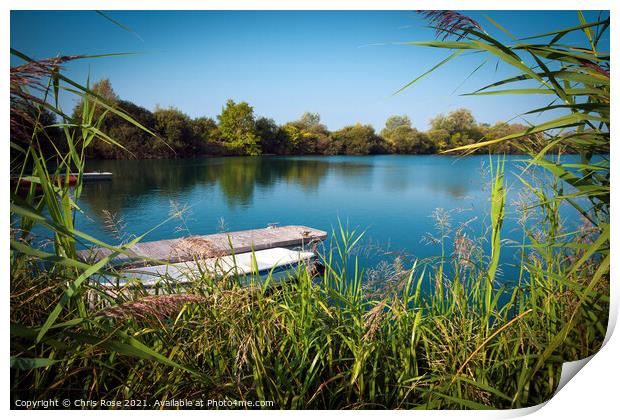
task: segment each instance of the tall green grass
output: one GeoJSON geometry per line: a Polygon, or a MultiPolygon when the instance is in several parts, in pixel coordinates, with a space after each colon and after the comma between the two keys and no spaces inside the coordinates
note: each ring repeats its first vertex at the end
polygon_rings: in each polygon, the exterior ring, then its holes
{"type": "MultiPolygon", "coordinates": [[[[605,335],[606,288],[590,292],[600,299],[599,305],[586,305],[579,309],[580,330],[571,331],[560,352],[544,355],[557,333],[570,323],[569,312],[579,298],[572,289],[543,275],[533,274],[523,287],[509,292],[489,281],[488,261],[478,261],[468,275],[458,279],[440,278],[439,266],[409,267],[400,274],[400,287],[378,298],[367,298],[353,282],[360,272],[343,277],[338,250],[346,250],[359,236],[350,237],[333,231],[334,250],[323,257],[327,271],[322,279],[315,278],[303,267],[292,280],[276,287],[237,287],[231,282],[199,277],[180,294],[164,290],[154,297],[139,288],[117,294],[113,302],[101,303],[84,319],[77,310],[67,310],[37,345],[38,325],[26,327],[20,323],[24,308],[13,314],[12,343],[14,365],[12,389],[14,398],[78,397],[83,398],[168,400],[176,398],[274,401],[276,408],[465,408],[522,407],[542,402],[551,396],[559,379],[561,361],[590,355],[605,335]],[[507,292],[510,299],[500,303],[507,292]]],[[[33,275],[16,266],[14,274],[33,275]]]]}
{"type": "MultiPolygon", "coordinates": [[[[435,30],[438,41],[412,42],[408,44],[456,51],[405,87],[408,87],[465,52],[486,56],[473,73],[492,60],[515,71],[514,76],[491,83],[467,95],[544,95],[551,98],[549,104],[517,116],[526,121],[535,115],[544,121],[530,124],[524,131],[495,139],[486,139],[451,150],[469,153],[481,147],[507,142],[531,156],[526,169],[532,166],[540,167],[554,178],[549,189],[532,187],[525,177],[521,178],[523,185],[538,198],[537,211],[541,213],[542,224],[537,231],[526,228],[525,235],[529,240],[526,246],[540,255],[532,261],[522,260],[522,271],[530,274],[530,282],[538,283],[531,293],[561,289],[554,298],[562,299],[567,291],[575,293],[577,298],[570,303],[569,316],[559,329],[550,329],[549,343],[535,366],[538,370],[553,353],[562,352],[573,330],[584,316],[591,323],[594,317],[587,310],[583,314],[584,305],[600,308],[601,300],[608,301],[606,297],[590,293],[609,279],[610,138],[609,133],[610,80],[609,69],[610,54],[599,47],[600,39],[608,34],[610,17],[587,22],[582,12],[577,12],[576,26],[527,37],[519,38],[490,18],[489,23],[513,40],[510,44],[503,43],[484,30],[481,24],[457,12],[447,11],[421,12],[435,30]],[[583,217],[583,230],[571,234],[562,230],[558,209],[566,204],[572,207],[583,217]],[[548,157],[555,150],[579,155],[580,163],[569,163],[548,157]],[[582,42],[566,43],[567,36],[582,36],[582,42]]],[[[556,311],[549,303],[540,314],[556,311]]],[[[587,333],[582,339],[582,348],[588,337],[587,333]]],[[[526,378],[531,378],[534,372],[528,372],[526,378]]]]}
{"type": "MultiPolygon", "coordinates": [[[[519,283],[511,288],[497,283],[504,221],[508,213],[503,160],[494,161],[491,179],[490,255],[474,252],[465,260],[449,250],[450,238],[443,235],[440,259],[397,269],[383,293],[367,293],[362,266],[353,251],[362,234],[340,226],[331,234],[331,246],[320,257],[326,269],[320,278],[303,266],[288,283],[242,287],[235,277],[213,278],[204,272],[182,290],[165,284],[154,293],[140,287],[104,288],[91,277],[109,271],[109,261],[143,236],[121,246],[107,245],[74,228],[73,215],[79,208],[81,175],[74,190],[58,176],[84,172],[84,148],[95,138],[113,143],[93,119],[97,107],[118,115],[139,126],[128,114],[107,104],[99,95],[63,76],[58,62],[44,68],[40,94],[33,98],[18,77],[11,78],[11,93],[57,113],[66,144],[51,157],[40,154],[45,131],[35,125],[30,140],[11,143],[17,153],[11,171],[31,181],[27,189],[16,187],[11,195],[11,214],[15,229],[11,241],[11,399],[73,398],[166,401],[176,398],[253,401],[271,400],[276,408],[343,408],[474,409],[524,407],[550,399],[558,383],[562,362],[589,356],[600,347],[606,331],[609,297],[609,185],[604,163],[592,163],[592,155],[608,151],[608,105],[601,97],[609,85],[600,71],[579,61],[585,53],[601,68],[601,53],[569,50],[554,43],[506,46],[471,27],[465,40],[426,43],[434,47],[481,49],[515,66],[524,74],[516,78],[544,79],[546,88],[565,96],[558,108],[570,111],[562,125],[540,124],[528,132],[548,133],[547,144],[568,142],[573,151],[582,152],[582,162],[574,168],[550,159],[538,148],[530,162],[550,170],[551,185],[522,177],[531,198],[525,205],[519,283]],[[76,259],[75,248],[80,240],[111,248],[115,253],[91,265],[76,259]],[[578,206],[589,228],[569,233],[562,228],[560,208],[565,203],[578,206]],[[56,100],[61,89],[80,96],[86,106],[79,120],[62,113],[56,100]],[[38,225],[53,236],[51,247],[40,247],[32,239],[33,228],[38,225]],[[512,55],[521,52],[537,55],[538,70],[528,69],[512,55]],[[546,59],[572,63],[561,70],[549,70],[546,59]],[[584,90],[572,98],[565,97],[575,89],[589,89],[593,97],[583,105],[584,90]],[[592,86],[585,88],[567,86],[575,80],[592,86]]],[[[578,25],[596,41],[593,29],[605,22],[578,25]]],[[[550,35],[558,41],[568,30],[550,35]]],[[[33,67],[36,62],[14,51],[33,67]]]]}

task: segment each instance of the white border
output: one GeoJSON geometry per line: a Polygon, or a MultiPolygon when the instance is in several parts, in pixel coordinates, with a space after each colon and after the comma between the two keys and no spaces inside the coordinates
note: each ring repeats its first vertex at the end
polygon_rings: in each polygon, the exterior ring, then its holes
{"type": "Polygon", "coordinates": [[[379,1],[305,0],[290,1],[274,0],[177,0],[173,2],[165,0],[136,0],[132,2],[119,0],[93,0],[86,2],[79,0],[58,0],[53,2],[37,0],[11,0],[8,5],[2,5],[14,10],[27,9],[54,10],[70,9],[91,10],[178,10],[182,9],[197,10],[357,10],[406,10],[429,9],[485,10],[609,10],[613,5],[613,0],[590,0],[586,2],[577,0],[508,0],[493,2],[482,0],[383,0],[379,1]]]}
{"type": "MultiPolygon", "coordinates": [[[[462,10],[611,10],[612,24],[611,51],[616,44],[616,20],[617,1],[605,0],[590,0],[586,2],[575,0],[508,0],[495,2],[480,0],[457,1],[449,0],[385,0],[368,2],[323,0],[286,2],[273,0],[231,0],[227,1],[179,0],[172,2],[161,0],[141,0],[132,2],[117,0],[95,0],[87,2],[72,0],[46,1],[12,0],[1,5],[1,41],[5,54],[2,59],[4,75],[8,73],[9,67],[10,25],[10,10],[38,9],[43,10],[81,9],[86,10],[135,10],[202,9],[225,10],[241,9],[336,10],[346,9],[371,10],[457,9],[462,10]]],[[[342,418],[386,416],[390,418],[470,418],[475,419],[516,417],[534,411],[530,418],[546,418],[550,417],[566,419],[577,418],[608,418],[615,410],[620,401],[616,389],[620,375],[620,342],[616,335],[611,335],[618,315],[618,282],[612,278],[611,311],[611,323],[608,329],[608,341],[604,347],[573,380],[569,381],[545,406],[539,409],[483,412],[440,411],[418,412],[407,411],[371,412],[330,412],[318,413],[305,411],[289,412],[252,412],[252,416],[265,419],[297,417],[310,418],[316,415],[342,418]]],[[[5,322],[1,324],[3,338],[8,337],[8,296],[9,292],[8,265],[9,246],[6,233],[1,242],[1,253],[6,258],[2,266],[2,287],[5,322]]],[[[2,380],[1,397],[4,410],[9,410],[9,387],[8,378],[9,340],[4,339],[1,347],[5,362],[0,365],[0,376],[2,380]]],[[[168,417],[175,414],[170,411],[162,412],[115,412],[89,411],[87,415],[93,418],[113,416],[120,418],[138,417],[143,418],[168,417]]],[[[25,412],[13,411],[12,416],[22,418],[52,417],[77,418],[85,414],[78,412],[25,412]]],[[[198,418],[244,417],[249,413],[241,412],[193,412],[185,411],[180,415],[198,418]]],[[[5,177],[0,186],[4,200],[1,204],[7,229],[9,225],[8,196],[8,169],[5,169],[5,177]]],[[[8,85],[2,85],[5,100],[1,102],[3,132],[8,139],[8,85]]],[[[618,253],[614,247],[619,237],[618,224],[612,224],[612,261],[616,261],[618,253]]],[[[612,165],[612,184],[617,184],[617,165],[612,165]]],[[[7,149],[4,150],[5,168],[9,167],[7,149]]],[[[611,193],[614,206],[619,205],[615,194],[611,193]]],[[[612,156],[616,147],[612,139],[612,156]]],[[[611,96],[618,97],[614,88],[611,96]]],[[[9,148],[6,140],[4,147],[9,148]]]]}

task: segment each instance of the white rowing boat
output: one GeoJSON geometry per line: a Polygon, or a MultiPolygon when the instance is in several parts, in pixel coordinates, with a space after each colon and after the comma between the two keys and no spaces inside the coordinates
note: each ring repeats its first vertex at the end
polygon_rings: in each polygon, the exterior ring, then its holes
{"type": "Polygon", "coordinates": [[[310,265],[317,258],[314,252],[290,250],[285,248],[272,248],[253,252],[244,253],[200,260],[164,265],[160,265],[124,270],[121,279],[111,276],[103,276],[99,281],[103,284],[117,284],[122,287],[132,280],[139,281],[144,287],[152,287],[158,284],[186,284],[201,278],[205,275],[220,277],[237,276],[242,282],[247,284],[252,279],[257,279],[263,282],[271,275],[271,282],[278,282],[286,280],[295,275],[300,264],[310,265]]]}

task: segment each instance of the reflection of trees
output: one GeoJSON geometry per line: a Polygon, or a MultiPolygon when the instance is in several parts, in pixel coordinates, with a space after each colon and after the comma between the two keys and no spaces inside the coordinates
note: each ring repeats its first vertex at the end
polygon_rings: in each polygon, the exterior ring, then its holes
{"type": "Polygon", "coordinates": [[[345,160],[337,162],[333,167],[333,172],[340,178],[345,180],[347,185],[354,187],[369,187],[373,179],[372,175],[376,165],[373,159],[369,158],[363,157],[358,161],[345,160]]]}
{"type": "Polygon", "coordinates": [[[291,183],[297,185],[307,192],[318,190],[321,181],[330,170],[337,171],[338,175],[354,179],[364,175],[372,165],[361,162],[333,162],[324,158],[301,159],[270,157],[229,157],[227,158],[206,158],[170,160],[114,161],[94,161],[89,163],[87,170],[105,170],[113,173],[113,180],[109,182],[94,183],[86,185],[81,199],[92,209],[93,216],[101,217],[101,210],[106,209],[113,213],[121,213],[125,210],[140,205],[140,198],[155,195],[176,197],[198,186],[218,186],[226,198],[227,206],[246,205],[251,203],[256,185],[269,189],[278,183],[291,183]]]}
{"type": "Polygon", "coordinates": [[[225,197],[229,208],[238,204],[246,205],[251,202],[257,178],[261,172],[261,158],[242,158],[235,157],[222,159],[222,163],[218,165],[210,167],[208,170],[217,180],[220,188],[225,197]]]}
{"type": "Polygon", "coordinates": [[[190,189],[196,184],[211,185],[216,181],[209,177],[210,173],[203,171],[204,165],[195,160],[154,160],[132,161],[116,160],[118,161],[92,161],[87,164],[87,171],[95,170],[108,171],[113,173],[112,181],[99,182],[86,184],[81,198],[91,207],[95,216],[99,216],[103,209],[118,213],[129,207],[135,206],[141,197],[154,194],[175,196],[190,189]]]}
{"type": "Polygon", "coordinates": [[[254,190],[257,185],[262,187],[269,188],[280,182],[292,183],[299,186],[306,192],[316,190],[332,165],[327,160],[302,160],[272,157],[231,157],[218,160],[218,165],[208,165],[207,171],[211,173],[210,178],[217,182],[226,199],[229,206],[246,205],[252,201],[254,190]]]}

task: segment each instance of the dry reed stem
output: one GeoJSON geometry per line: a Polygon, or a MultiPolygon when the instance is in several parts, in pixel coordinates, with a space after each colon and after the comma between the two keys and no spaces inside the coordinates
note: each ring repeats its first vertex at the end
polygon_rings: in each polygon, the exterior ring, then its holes
{"type": "Polygon", "coordinates": [[[184,305],[191,303],[201,303],[207,301],[207,298],[199,295],[163,295],[161,296],[149,296],[133,302],[122,304],[118,306],[102,310],[95,314],[95,316],[101,316],[109,318],[122,319],[127,319],[131,318],[144,319],[155,318],[160,321],[179,313],[184,305]]]}
{"type": "Polygon", "coordinates": [[[180,255],[189,255],[194,259],[200,259],[218,257],[226,255],[222,250],[218,250],[216,246],[210,241],[199,236],[190,236],[181,239],[173,245],[173,248],[176,253],[180,255]]]}
{"type": "Polygon", "coordinates": [[[362,339],[367,342],[373,339],[380,327],[384,316],[383,308],[385,307],[386,301],[384,300],[375,305],[370,311],[363,315],[364,323],[364,328],[366,331],[362,339]]]}
{"type": "Polygon", "coordinates": [[[248,359],[247,354],[248,356],[248,350],[250,343],[252,339],[252,334],[248,334],[242,341],[239,346],[235,360],[235,364],[237,371],[236,378],[237,382],[237,386],[240,387],[241,383],[241,375],[243,367],[247,364],[248,359]]]}
{"type": "Polygon", "coordinates": [[[450,383],[451,386],[457,378],[465,367],[474,356],[492,339],[498,334],[505,329],[518,320],[524,317],[528,314],[533,311],[533,309],[529,309],[524,312],[508,322],[484,340],[474,351],[459,368],[450,383]]]}
{"type": "Polygon", "coordinates": [[[27,103],[42,105],[46,104],[40,96],[35,95],[28,91],[28,87],[35,91],[46,92],[48,88],[40,79],[50,77],[59,70],[61,64],[73,60],[83,58],[83,56],[61,56],[56,57],[32,61],[16,66],[10,68],[10,94],[11,98],[10,113],[10,126],[13,135],[23,139],[28,139],[31,135],[26,128],[23,123],[19,121],[21,119],[34,126],[36,122],[34,117],[27,112],[18,105],[19,98],[27,103]]]}
{"type": "Polygon", "coordinates": [[[458,41],[466,37],[468,31],[476,29],[481,32],[485,32],[481,25],[473,19],[458,12],[449,10],[429,10],[425,11],[417,11],[427,20],[428,20],[435,30],[435,37],[445,39],[452,35],[456,35],[458,41]]]}

